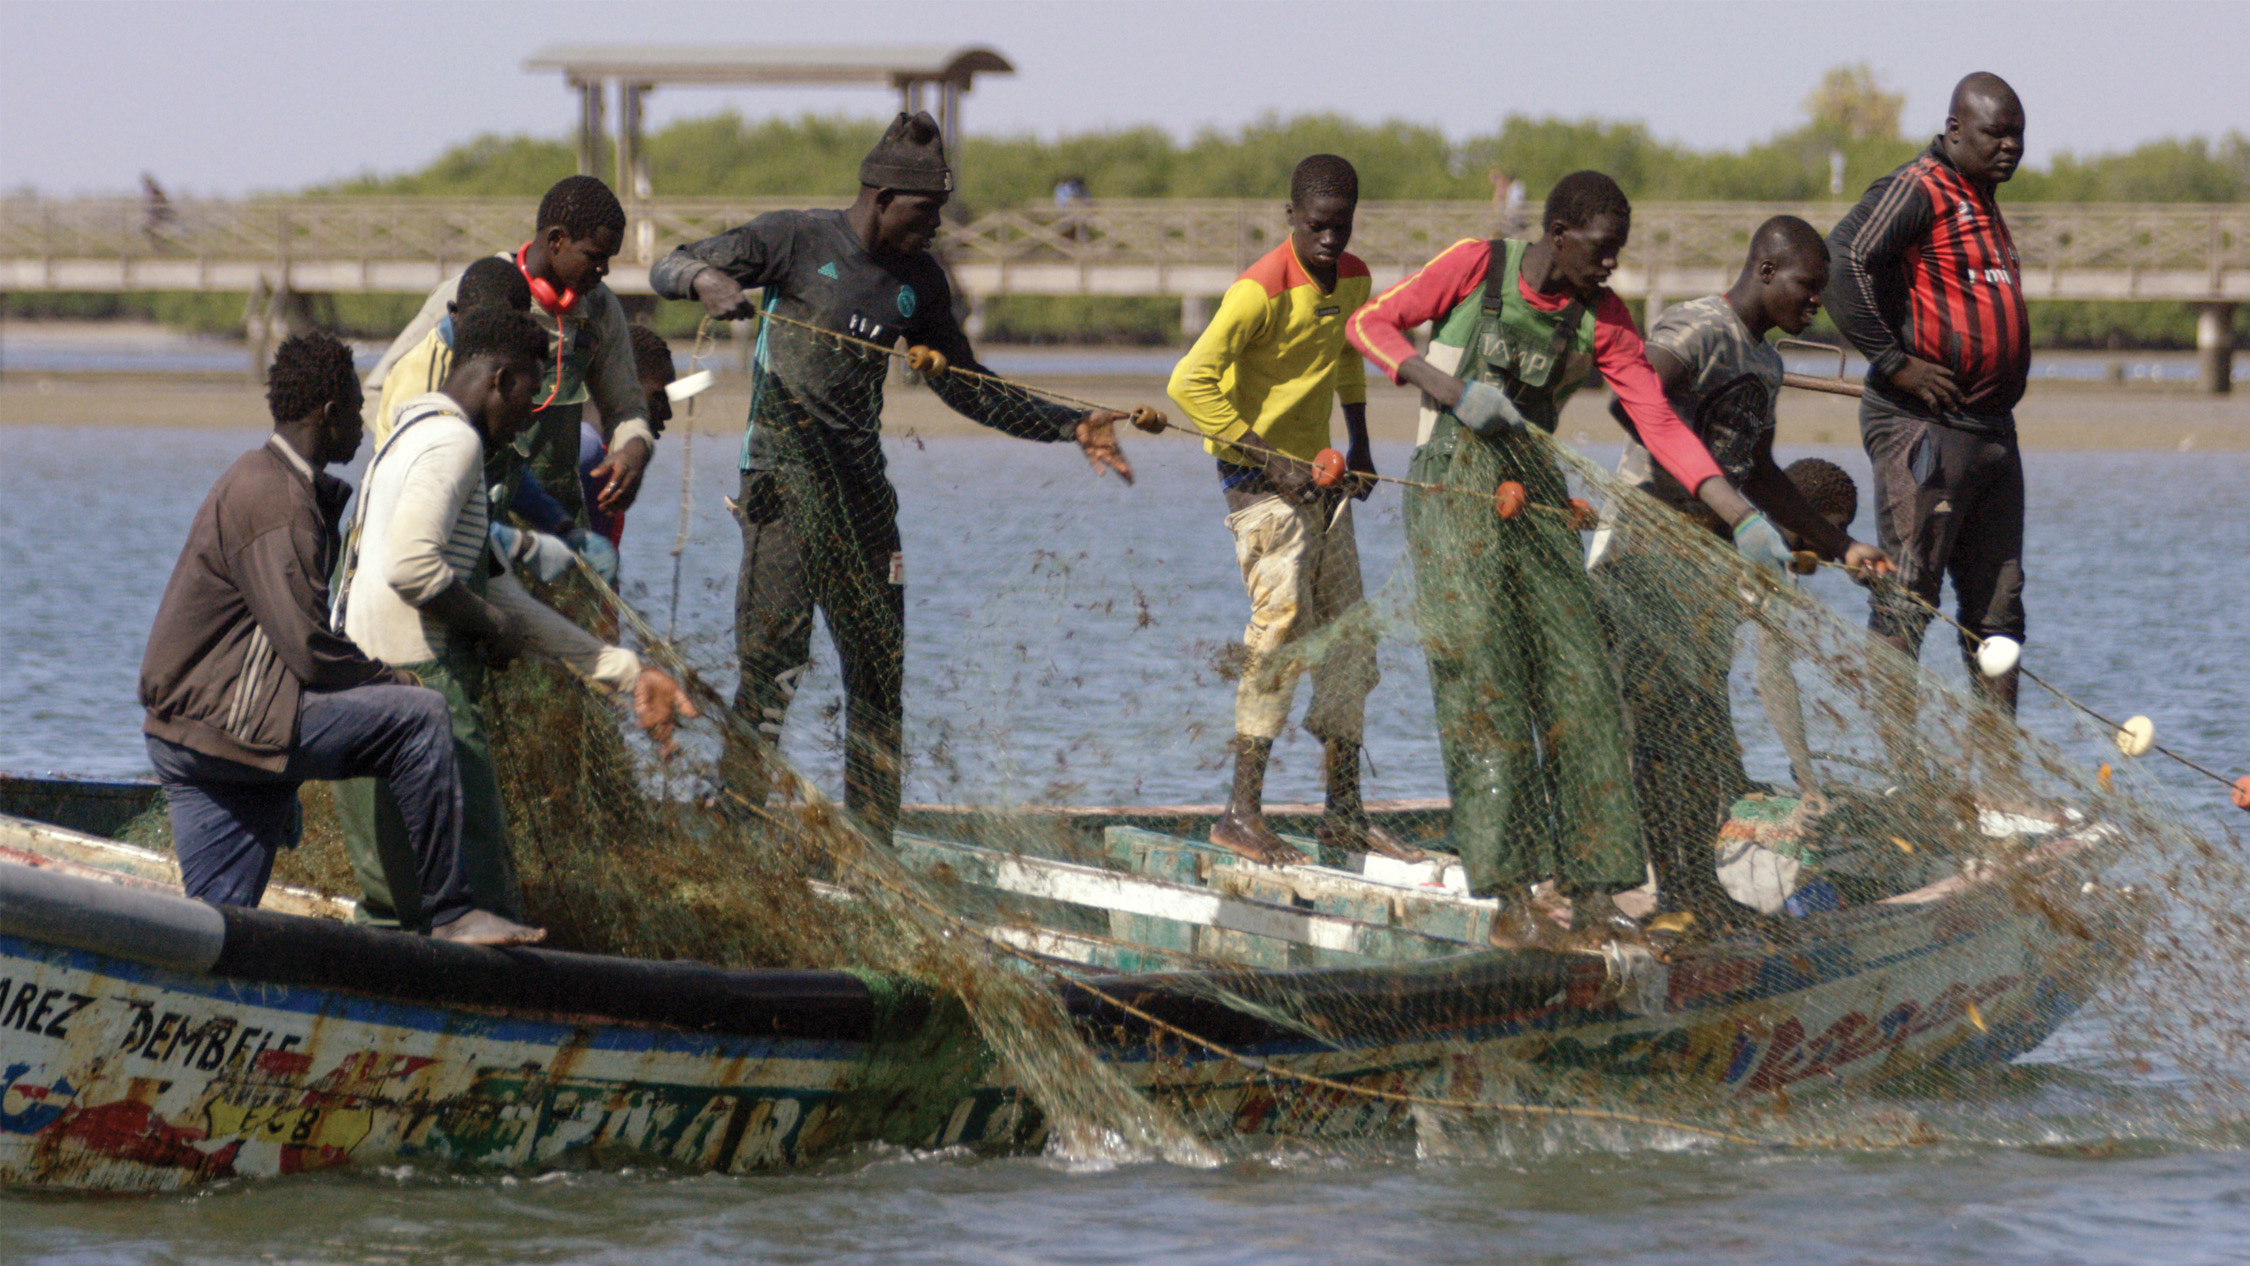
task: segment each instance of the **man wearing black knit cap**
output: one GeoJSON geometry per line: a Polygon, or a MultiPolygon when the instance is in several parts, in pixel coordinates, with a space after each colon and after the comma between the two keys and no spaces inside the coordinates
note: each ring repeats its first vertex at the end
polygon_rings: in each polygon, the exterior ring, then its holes
{"type": "MultiPolygon", "coordinates": [[[[763,804],[773,776],[760,750],[778,743],[788,707],[809,662],[813,611],[824,612],[840,659],[847,701],[846,805],[875,838],[887,842],[900,800],[904,557],[879,434],[888,354],[901,340],[936,351],[950,367],[984,374],[953,314],[951,283],[928,251],[953,184],[937,125],[927,113],[900,114],[861,165],[859,198],[848,210],[775,211],[726,233],[678,248],[651,269],[652,287],[665,298],[698,299],[715,318],[740,319],[754,314],[746,289],[762,289],[769,319],[760,334],[737,512],[745,536],[735,618],[741,673],[722,771],[726,800],[754,809],[763,804]]],[[[1048,442],[1074,439],[1096,469],[1132,476],[1113,435],[1117,412],[1071,409],[985,378],[939,371],[927,380],[940,399],[974,421],[1017,437],[1048,442]]]]}

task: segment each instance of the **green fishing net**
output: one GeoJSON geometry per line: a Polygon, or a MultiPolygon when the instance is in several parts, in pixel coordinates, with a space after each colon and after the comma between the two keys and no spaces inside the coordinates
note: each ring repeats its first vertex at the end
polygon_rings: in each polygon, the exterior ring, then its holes
{"type": "MultiPolygon", "coordinates": [[[[824,631],[863,652],[840,715],[822,716],[823,667],[734,709],[738,648],[730,638],[666,640],[675,620],[574,577],[549,596],[587,619],[617,618],[629,643],[688,683],[702,713],[668,761],[631,732],[618,708],[550,665],[524,662],[498,675],[487,705],[528,915],[565,948],[752,968],[844,968],[929,991],[967,1018],[971,1052],[926,1071],[1006,1089],[1016,1127],[990,1136],[1079,1155],[1207,1160],[1267,1148],[1482,1158],[1673,1145],[1893,1146],[1972,1138],[2062,1147],[2138,1138],[2240,1143],[2248,923],[2233,908],[2245,881],[2237,848],[2193,828],[2099,722],[2045,737],[2027,733],[1958,681],[1922,671],[1790,578],[1746,565],[1728,544],[1541,430],[1488,440],[1448,427],[1356,512],[1403,517],[1402,531],[1361,534],[1366,601],[1256,665],[1243,662],[1227,615],[1160,584],[1170,557],[1224,547],[1214,493],[1161,515],[1184,539],[1086,535],[1122,490],[1058,462],[978,486],[984,528],[967,543],[984,586],[941,611],[966,631],[943,673],[902,681],[890,656],[908,635],[893,556],[891,487],[771,367],[817,363],[871,416],[908,384],[882,349],[770,318],[762,328],[752,418],[771,461],[744,518],[785,528],[824,631]],[[1370,700],[1370,753],[1402,749],[1422,767],[1369,769],[1377,818],[1433,854],[1420,866],[1331,851],[1325,867],[1261,867],[1206,842],[1230,750],[1227,724],[1180,712],[1180,680],[1225,699],[1238,672],[1303,673],[1347,638],[1375,638],[1385,680],[1370,700]],[[1611,896],[1655,931],[1494,950],[1493,925],[1537,893],[1611,896]],[[1166,781],[1141,800],[1089,772],[1135,762],[1166,781]],[[842,736],[828,745],[776,743],[786,722],[842,736]],[[905,729],[862,701],[904,691],[905,729]]],[[[1028,430],[1059,403],[1035,385],[986,380],[981,407],[1028,430]]],[[[280,874],[347,893],[318,833],[280,874]]],[[[1271,797],[1276,829],[1302,839],[1320,808],[1271,797]]],[[[687,497],[737,496],[732,462],[720,462],[687,497]]],[[[1302,788],[1305,743],[1279,747],[1277,781],[1302,788]]],[[[993,443],[992,464],[1028,463],[1027,446],[993,443]]],[[[1133,435],[1136,454],[1191,440],[1133,435]]],[[[663,531],[651,494],[634,531],[663,531]]]]}

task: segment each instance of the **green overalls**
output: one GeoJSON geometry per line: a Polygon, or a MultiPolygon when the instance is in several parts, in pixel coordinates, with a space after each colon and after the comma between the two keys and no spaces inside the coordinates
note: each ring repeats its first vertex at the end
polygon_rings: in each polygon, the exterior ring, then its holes
{"type": "MultiPolygon", "coordinates": [[[[1525,885],[1552,878],[1568,893],[1615,892],[1646,879],[1621,707],[1587,575],[1580,536],[1569,520],[1566,481],[1540,440],[1519,431],[1481,438],[1445,412],[1413,458],[1408,477],[1444,490],[1408,489],[1405,504],[1407,536],[1415,570],[1417,614],[1429,663],[1452,812],[1451,838],[1463,859],[1473,893],[1518,895],[1525,885]],[[1495,514],[1493,493],[1512,478],[1529,494],[1526,509],[1506,521],[1495,514]]],[[[1564,401],[1592,370],[1596,317],[1579,302],[1546,314],[1522,299],[1518,282],[1524,242],[1495,242],[1482,295],[1462,302],[1440,325],[1434,341],[1462,349],[1459,377],[1499,385],[1534,423],[1552,434],[1564,401]]]]}

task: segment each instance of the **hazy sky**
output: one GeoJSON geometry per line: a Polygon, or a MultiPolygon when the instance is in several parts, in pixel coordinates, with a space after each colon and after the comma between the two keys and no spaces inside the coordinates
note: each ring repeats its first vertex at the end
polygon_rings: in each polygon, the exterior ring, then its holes
{"type": "MultiPolygon", "coordinates": [[[[1974,68],[2006,75],[2027,102],[2031,159],[2126,148],[2146,139],[2250,128],[2250,4],[2109,0],[2103,3],[1720,3],[1612,4],[1294,0],[979,0],[963,3],[838,0],[817,4],[659,0],[289,0],[285,2],[0,0],[0,186],[60,193],[131,190],[147,168],[178,193],[225,194],[288,189],[364,171],[393,172],[423,165],[449,144],[483,132],[565,134],[574,108],[557,75],[524,72],[523,60],[548,43],[985,43],[1010,56],[1020,73],[982,81],[965,106],[972,131],[1045,133],[1154,123],[1179,134],[1238,125],[1267,112],[1325,111],[1434,124],[1456,137],[1493,129],[1510,112],[1643,120],[1660,136],[1704,147],[1737,147],[1793,125],[1823,68],[1864,59],[1905,99],[1909,132],[1935,131],[1952,82],[1974,68]]],[[[818,111],[876,115],[892,107],[880,92],[676,90],[653,95],[654,125],[731,106],[751,117],[818,111]]]]}

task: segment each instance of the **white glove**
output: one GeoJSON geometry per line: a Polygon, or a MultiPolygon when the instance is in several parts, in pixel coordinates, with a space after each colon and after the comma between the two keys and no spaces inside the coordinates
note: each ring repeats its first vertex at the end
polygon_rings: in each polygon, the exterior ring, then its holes
{"type": "Polygon", "coordinates": [[[1492,384],[1480,381],[1467,383],[1459,400],[1451,410],[1456,419],[1480,436],[1491,437],[1508,428],[1522,428],[1530,423],[1502,390],[1492,384]]]}
{"type": "Polygon", "coordinates": [[[542,532],[521,530],[505,524],[495,523],[490,528],[493,543],[511,568],[532,576],[545,583],[554,583],[573,567],[573,552],[568,544],[560,538],[542,532]]]}
{"type": "Polygon", "coordinates": [[[1754,511],[1734,527],[1732,535],[1740,555],[1752,564],[1769,566],[1784,577],[1792,555],[1780,532],[1762,512],[1754,511]]]}

